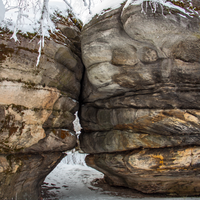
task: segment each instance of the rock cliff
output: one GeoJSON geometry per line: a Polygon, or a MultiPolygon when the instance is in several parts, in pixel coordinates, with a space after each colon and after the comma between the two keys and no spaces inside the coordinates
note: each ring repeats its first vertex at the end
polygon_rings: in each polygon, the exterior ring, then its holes
{"type": "MultiPolygon", "coordinates": [[[[65,150],[74,146],[76,142],[76,137],[71,134],[73,127],[74,113],[79,110],[79,105],[78,101],[80,92],[80,82],[82,78],[82,72],[83,68],[80,57],[80,52],[66,36],[61,32],[51,36],[53,37],[45,40],[45,45],[40,60],[40,64],[36,68],[36,63],[38,55],[38,46],[39,38],[36,38],[29,44],[30,38],[18,35],[19,42],[15,43],[10,39],[11,35],[6,33],[0,36],[2,51],[1,55],[0,80],[0,93],[1,91],[0,104],[1,119],[0,126],[1,136],[0,147],[1,152],[21,152],[65,150]],[[65,138],[69,138],[69,143],[65,138]],[[41,145],[37,145],[40,140],[41,145]]],[[[78,31],[72,30],[76,33],[78,31]]]]}
{"type": "Polygon", "coordinates": [[[199,94],[200,84],[200,21],[197,15],[191,16],[180,9],[171,8],[158,4],[155,10],[150,2],[145,2],[141,5],[130,5],[126,7],[123,5],[118,9],[107,11],[104,15],[95,17],[82,30],[82,58],[86,68],[86,72],[84,80],[83,101],[81,112],[81,122],[83,130],[80,140],[82,149],[87,153],[91,154],[86,159],[87,164],[104,173],[107,181],[113,185],[129,187],[147,193],[167,193],[173,195],[200,195],[199,178],[200,174],[199,161],[200,143],[200,98],[199,94]]]}
{"type": "Polygon", "coordinates": [[[75,112],[79,110],[79,99],[83,69],[80,50],[80,30],[73,24],[61,23],[56,24],[58,29],[56,33],[51,33],[50,38],[45,38],[45,44],[42,50],[39,64],[37,67],[38,51],[40,38],[31,34],[24,35],[18,34],[18,43],[10,39],[12,35],[7,31],[1,30],[0,39],[0,122],[0,199],[25,199],[38,200],[40,193],[40,186],[45,177],[58,163],[64,156],[62,152],[75,148],[77,140],[73,127],[74,116],[75,112]]]}

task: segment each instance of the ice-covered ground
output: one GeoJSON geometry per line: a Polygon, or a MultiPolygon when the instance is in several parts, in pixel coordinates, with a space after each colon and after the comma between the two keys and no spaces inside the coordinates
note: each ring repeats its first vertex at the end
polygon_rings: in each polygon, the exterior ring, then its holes
{"type": "Polygon", "coordinates": [[[159,199],[168,200],[199,200],[200,198],[196,197],[191,198],[187,197],[181,198],[158,198],[160,197],[133,198],[116,195],[108,191],[103,191],[103,189],[96,187],[91,185],[91,181],[97,178],[103,178],[103,174],[91,168],[86,166],[84,162],[85,154],[80,154],[76,151],[75,154],[70,154],[66,156],[50,174],[46,177],[45,182],[43,186],[43,192],[45,187],[52,196],[44,198],[44,200],[66,200],[70,199],[75,200],[132,200],[161,200],[159,199]]]}

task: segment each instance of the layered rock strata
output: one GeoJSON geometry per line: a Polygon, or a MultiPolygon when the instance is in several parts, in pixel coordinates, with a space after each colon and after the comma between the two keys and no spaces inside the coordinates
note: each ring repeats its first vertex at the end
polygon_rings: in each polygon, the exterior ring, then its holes
{"type": "Polygon", "coordinates": [[[200,62],[199,17],[195,15],[191,16],[180,9],[171,8],[158,4],[155,11],[150,2],[145,2],[141,5],[123,5],[118,9],[110,11],[101,16],[94,17],[82,30],[82,57],[87,71],[84,80],[83,103],[81,113],[81,121],[83,132],[80,139],[82,151],[92,154],[86,158],[87,164],[103,172],[108,182],[113,185],[130,187],[146,193],[165,193],[181,195],[196,195],[200,194],[199,180],[200,176],[199,164],[200,126],[199,94],[200,84],[200,62]]]}
{"type": "MultiPolygon", "coordinates": [[[[38,57],[38,43],[40,38],[36,38],[30,43],[31,36],[27,37],[18,35],[19,42],[15,43],[10,39],[11,35],[6,33],[0,36],[1,44],[0,87],[0,133],[1,137],[0,142],[0,153],[28,152],[49,151],[62,151],[73,148],[76,142],[76,138],[73,134],[73,122],[75,118],[74,114],[79,108],[80,80],[81,82],[83,67],[80,57],[80,51],[62,32],[67,34],[69,27],[61,27],[61,31],[45,40],[45,44],[41,54],[40,61],[38,67],[36,64],[38,57]]],[[[73,27],[69,29],[78,37],[79,32],[73,27]]]]}
{"type": "Polygon", "coordinates": [[[64,156],[62,152],[72,149],[76,146],[77,140],[73,125],[75,111],[79,111],[79,99],[83,69],[82,62],[80,56],[80,31],[74,24],[56,24],[60,30],[55,33],[51,33],[50,38],[45,38],[45,44],[40,56],[38,52],[40,38],[31,34],[25,35],[18,34],[18,43],[11,40],[11,34],[2,30],[0,37],[0,120],[0,199],[35,200],[40,198],[40,186],[45,177],[59,162],[64,156]],[[39,58],[39,65],[36,65],[39,58]]]}

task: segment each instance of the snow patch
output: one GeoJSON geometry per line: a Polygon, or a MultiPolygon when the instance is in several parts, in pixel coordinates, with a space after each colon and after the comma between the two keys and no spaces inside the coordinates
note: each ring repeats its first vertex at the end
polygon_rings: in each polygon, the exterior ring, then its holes
{"type": "Polygon", "coordinates": [[[2,1],[3,0],[0,0],[0,22],[4,19],[5,11],[5,7],[2,1]]]}
{"type": "MultiPolygon", "coordinates": [[[[194,11],[196,10],[191,9],[185,10],[185,9],[175,5],[173,3],[169,2],[166,1],[168,0],[149,0],[148,4],[147,1],[145,6],[144,3],[147,0],[128,0],[125,5],[123,9],[127,8],[130,5],[141,5],[142,9],[141,12],[144,13],[145,13],[144,9],[143,9],[146,5],[146,7],[150,6],[152,8],[152,12],[155,13],[158,6],[159,5],[163,8],[164,6],[169,8],[177,10],[182,13],[190,17],[193,17],[194,13],[196,15],[198,15],[198,12],[194,11]]],[[[185,18],[185,16],[181,14],[180,16],[185,18]]],[[[190,3],[192,6],[191,1],[191,0],[188,0],[190,3]]]]}

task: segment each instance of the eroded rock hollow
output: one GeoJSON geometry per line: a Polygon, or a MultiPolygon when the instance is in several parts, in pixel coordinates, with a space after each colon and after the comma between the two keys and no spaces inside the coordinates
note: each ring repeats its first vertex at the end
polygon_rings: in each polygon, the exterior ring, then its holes
{"type": "Polygon", "coordinates": [[[145,193],[167,193],[173,195],[200,195],[200,98],[199,94],[200,86],[200,21],[198,16],[190,16],[180,10],[159,5],[154,11],[148,1],[142,5],[131,5],[110,11],[99,17],[94,18],[82,29],[82,58],[86,68],[84,81],[83,102],[81,113],[81,121],[83,129],[80,140],[82,150],[90,154],[86,159],[88,165],[104,173],[107,181],[112,185],[129,187],[145,193]]]}

